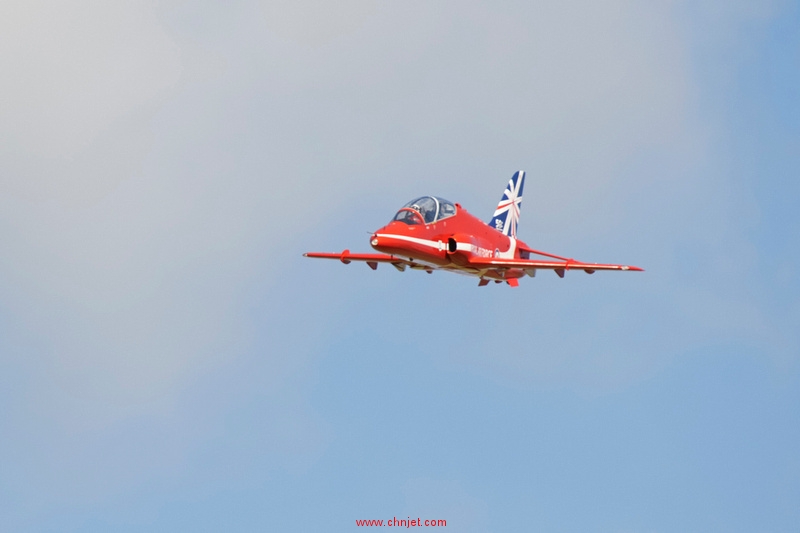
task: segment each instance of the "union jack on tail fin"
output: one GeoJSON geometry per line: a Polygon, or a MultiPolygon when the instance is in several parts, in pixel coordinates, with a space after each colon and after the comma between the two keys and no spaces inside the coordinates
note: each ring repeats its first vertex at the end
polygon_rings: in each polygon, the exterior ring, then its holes
{"type": "Polygon", "coordinates": [[[517,227],[519,220],[525,174],[525,171],[519,171],[514,174],[504,192],[503,196],[494,213],[489,225],[509,237],[516,238],[517,227]]]}

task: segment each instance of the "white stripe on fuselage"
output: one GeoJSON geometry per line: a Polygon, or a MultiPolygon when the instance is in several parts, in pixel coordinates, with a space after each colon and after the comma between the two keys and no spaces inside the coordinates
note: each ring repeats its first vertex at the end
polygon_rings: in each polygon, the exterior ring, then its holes
{"type": "MultiPolygon", "coordinates": [[[[509,237],[510,245],[508,250],[504,252],[499,251],[495,254],[490,250],[468,243],[457,242],[457,250],[473,253],[482,257],[494,257],[504,259],[511,259],[515,258],[515,254],[517,242],[513,237],[509,237]]],[[[405,241],[430,247],[440,251],[444,250],[445,244],[440,240],[436,241],[401,235],[393,234],[375,234],[376,237],[390,238],[405,241]]]]}
{"type": "Polygon", "coordinates": [[[517,244],[516,238],[509,236],[510,245],[508,250],[505,252],[498,252],[496,255],[497,258],[509,259],[513,259],[515,257],[515,253],[517,244]]]}
{"type": "Polygon", "coordinates": [[[376,234],[375,237],[382,237],[396,239],[423,245],[439,250],[443,250],[443,243],[441,240],[435,241],[400,235],[394,234],[376,234]]]}

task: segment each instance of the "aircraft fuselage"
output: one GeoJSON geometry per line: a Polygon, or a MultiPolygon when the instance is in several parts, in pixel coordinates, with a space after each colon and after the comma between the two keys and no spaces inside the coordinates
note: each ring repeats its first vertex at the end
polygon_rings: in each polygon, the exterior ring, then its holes
{"type": "Polygon", "coordinates": [[[415,262],[426,263],[442,268],[447,268],[463,273],[501,280],[520,278],[526,273],[522,270],[512,269],[501,272],[491,271],[483,271],[470,267],[472,260],[478,258],[502,258],[509,259],[522,258],[519,246],[526,247],[524,243],[499,232],[471,214],[458,204],[455,204],[457,211],[453,216],[428,224],[420,223],[410,225],[404,222],[395,220],[374,232],[370,240],[371,247],[380,252],[410,259],[415,262]]]}

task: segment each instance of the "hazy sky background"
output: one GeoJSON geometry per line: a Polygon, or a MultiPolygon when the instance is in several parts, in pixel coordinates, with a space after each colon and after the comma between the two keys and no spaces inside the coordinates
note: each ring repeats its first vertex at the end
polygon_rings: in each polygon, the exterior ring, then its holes
{"type": "Polygon", "coordinates": [[[0,10],[0,518],[7,531],[353,531],[358,518],[445,518],[450,531],[797,531],[800,526],[800,236],[800,3],[785,1],[628,2],[235,2],[2,2],[0,10]],[[368,236],[409,199],[426,193],[447,197],[487,221],[512,173],[528,171],[519,235],[532,246],[584,260],[642,265],[646,273],[542,274],[515,289],[442,273],[425,274],[304,259],[303,251],[369,251],[368,236]]]}

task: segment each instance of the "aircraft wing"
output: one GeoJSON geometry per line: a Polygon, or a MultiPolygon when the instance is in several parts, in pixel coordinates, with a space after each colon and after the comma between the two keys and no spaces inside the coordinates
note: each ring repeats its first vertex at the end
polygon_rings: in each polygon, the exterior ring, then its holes
{"type": "Polygon", "coordinates": [[[303,253],[304,257],[316,258],[333,259],[340,260],[343,264],[348,264],[352,261],[362,261],[367,263],[373,270],[377,269],[378,263],[389,263],[402,272],[407,267],[430,271],[431,267],[421,265],[403,258],[387,254],[352,254],[348,249],[340,253],[318,252],[303,253]]]}
{"type": "Polygon", "coordinates": [[[469,264],[473,267],[479,269],[520,269],[531,273],[538,269],[547,269],[555,271],[562,278],[567,270],[581,270],[592,275],[595,271],[602,270],[633,271],[642,271],[644,269],[634,266],[607,264],[586,263],[570,259],[566,259],[562,261],[547,261],[524,259],[475,258],[471,260],[469,264]]]}
{"type": "MultiPolygon", "coordinates": [[[[547,269],[555,271],[562,278],[567,270],[582,270],[589,274],[593,274],[596,270],[642,271],[640,267],[622,265],[587,263],[565,258],[557,261],[548,261],[525,259],[473,258],[468,265],[476,273],[482,270],[498,270],[517,269],[522,270],[531,275],[538,269],[547,269]]],[[[366,262],[374,271],[379,263],[391,263],[398,271],[404,271],[407,267],[417,270],[424,270],[429,273],[440,267],[413,261],[389,254],[352,254],[348,249],[340,253],[320,252],[311,252],[303,254],[305,257],[329,259],[335,259],[347,264],[353,261],[359,261],[366,262]]]]}

